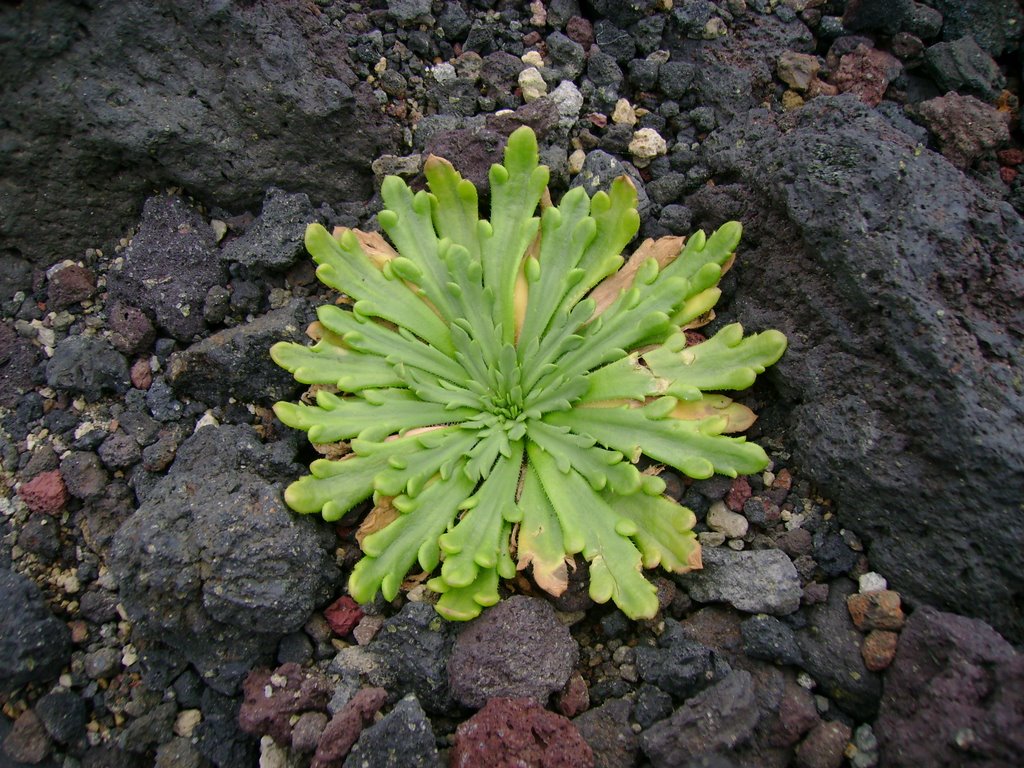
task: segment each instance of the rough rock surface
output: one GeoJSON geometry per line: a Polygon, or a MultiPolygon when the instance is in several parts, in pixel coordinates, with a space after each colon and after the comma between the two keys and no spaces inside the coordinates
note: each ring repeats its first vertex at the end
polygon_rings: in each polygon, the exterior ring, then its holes
{"type": "Polygon", "coordinates": [[[110,279],[110,297],[150,314],[159,329],[180,340],[189,341],[204,328],[203,306],[208,290],[226,279],[226,273],[217,258],[214,232],[201,215],[182,198],[171,196],[157,196],[146,201],[139,230],[126,250],[120,271],[113,272],[110,279]]]}
{"type": "Polygon", "coordinates": [[[550,694],[563,688],[578,660],[578,648],[567,627],[559,622],[550,604],[545,600],[516,595],[503,601],[467,626],[458,634],[448,666],[450,686],[453,697],[463,705],[477,709],[494,697],[516,698],[531,697],[543,703],[550,694]]]}
{"type": "Polygon", "coordinates": [[[736,608],[751,613],[790,614],[799,608],[801,594],[800,581],[795,567],[789,557],[779,550],[764,550],[735,552],[729,548],[704,548],[702,555],[704,568],[678,578],[693,599],[702,602],[727,602],[736,608]]]}
{"type": "Polygon", "coordinates": [[[747,671],[736,671],[717,684],[707,689],[675,710],[671,717],[661,721],[643,732],[640,737],[641,748],[655,768],[673,768],[706,754],[743,745],[752,737],[759,719],[753,678],[747,671]]]}
{"type": "Polygon", "coordinates": [[[279,637],[301,627],[315,607],[325,601],[338,577],[331,553],[329,532],[310,519],[293,515],[283,504],[276,481],[299,473],[292,461],[293,447],[285,443],[261,445],[251,427],[206,427],[181,445],[170,471],[147,496],[145,503],[119,529],[112,548],[111,562],[125,606],[141,633],[168,645],[194,665],[207,683],[219,691],[234,692],[247,670],[274,648],[279,637]]]}
{"type": "Polygon", "coordinates": [[[461,724],[456,731],[450,762],[451,768],[472,768],[485,765],[524,765],[557,766],[561,768],[594,768],[594,758],[590,747],[573,724],[567,718],[547,710],[532,698],[494,698],[472,717],[461,724]]]}
{"type": "Polygon", "coordinates": [[[34,381],[34,369],[38,361],[38,351],[27,341],[19,337],[10,324],[0,322],[0,406],[11,408],[17,405],[22,395],[33,387],[34,381]]]}
{"type": "Polygon", "coordinates": [[[431,724],[415,696],[410,694],[399,701],[385,717],[372,726],[363,730],[344,763],[344,768],[437,768],[438,756],[431,724]]]}
{"type": "Polygon", "coordinates": [[[279,341],[307,342],[304,330],[313,316],[308,301],[295,300],[287,306],[270,312],[251,322],[217,332],[171,357],[167,378],[176,392],[199,400],[210,405],[225,405],[230,398],[267,405],[291,397],[305,387],[295,382],[291,374],[273,364],[268,351],[271,345],[279,341]]]}
{"type": "Polygon", "coordinates": [[[6,569],[0,569],[0,605],[4,606],[4,621],[0,622],[0,690],[10,690],[29,682],[49,680],[57,676],[71,657],[71,637],[66,625],[51,613],[36,585],[24,576],[6,569]]]}
{"type": "Polygon", "coordinates": [[[49,386],[75,394],[81,394],[88,400],[95,400],[106,393],[124,393],[129,387],[129,370],[124,357],[110,346],[104,339],[84,336],[69,336],[58,344],[46,367],[46,379],[49,386]]]}
{"type": "Polygon", "coordinates": [[[451,709],[453,702],[449,687],[447,669],[455,638],[455,626],[441,618],[429,604],[409,602],[398,613],[387,619],[370,644],[365,647],[351,647],[340,652],[334,663],[341,670],[365,671],[371,684],[388,689],[392,700],[406,694],[413,694],[429,713],[444,713],[451,709]]]}
{"type": "Polygon", "coordinates": [[[370,162],[395,144],[395,130],[357,84],[349,65],[344,35],[313,5],[283,4],[266,0],[244,5],[138,0],[75,5],[56,0],[2,7],[0,25],[5,31],[0,66],[9,85],[0,96],[5,152],[0,163],[0,207],[5,211],[1,233],[16,260],[41,264],[61,251],[67,231],[75,231],[87,241],[105,243],[122,235],[146,195],[157,185],[180,185],[196,196],[238,209],[255,205],[271,185],[313,194],[320,200],[365,199],[370,194],[370,162]]]}
{"type": "Polygon", "coordinates": [[[984,622],[923,607],[913,613],[901,635],[896,658],[887,676],[876,730],[886,765],[902,768],[913,766],[990,766],[1015,764],[1024,753],[1024,657],[984,622]]]}
{"type": "Polygon", "coordinates": [[[1006,440],[1007,433],[1024,426],[1024,397],[1012,382],[1022,362],[1014,339],[1024,328],[1018,305],[1024,279],[1024,224],[1008,206],[986,195],[941,157],[915,148],[917,144],[873,111],[847,97],[821,97],[776,121],[762,112],[726,127],[706,142],[709,162],[718,173],[744,181],[707,190],[690,199],[701,219],[743,218],[747,234],[744,264],[736,273],[745,299],[733,311],[748,329],[779,328],[790,338],[786,356],[769,372],[786,402],[797,461],[839,505],[841,519],[871,542],[872,563],[905,596],[981,616],[1012,637],[1024,638],[1024,616],[1012,598],[1024,586],[1024,550],[1017,545],[1024,534],[1017,504],[1024,493],[1024,443],[1006,440]]]}
{"type": "Polygon", "coordinates": [[[797,640],[802,656],[801,665],[842,710],[861,720],[870,719],[876,713],[881,690],[881,678],[866,667],[860,651],[863,635],[853,625],[847,605],[847,599],[854,589],[852,582],[841,580],[832,585],[827,602],[808,609],[807,626],[797,632],[797,640]]]}

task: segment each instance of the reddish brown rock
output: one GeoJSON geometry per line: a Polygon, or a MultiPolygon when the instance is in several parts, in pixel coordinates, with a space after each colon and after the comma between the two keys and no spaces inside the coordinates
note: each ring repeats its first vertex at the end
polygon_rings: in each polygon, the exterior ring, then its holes
{"type": "Polygon", "coordinates": [[[21,485],[18,491],[19,495],[32,512],[52,515],[56,515],[60,513],[68,499],[67,490],[59,470],[52,470],[39,474],[31,480],[21,485]]]}
{"type": "Polygon", "coordinates": [[[1011,116],[973,97],[952,92],[943,96],[924,101],[916,106],[915,110],[922,123],[934,134],[941,153],[955,166],[963,170],[967,169],[977,160],[987,155],[1008,142],[1010,138],[1009,127],[1011,116]]]}
{"type": "Polygon", "coordinates": [[[851,730],[849,726],[837,721],[821,723],[811,731],[797,749],[795,765],[799,768],[839,768],[843,765],[844,751],[851,736],[851,730]]]}
{"type": "Polygon", "coordinates": [[[742,512],[746,501],[751,497],[752,491],[749,482],[745,476],[739,476],[733,480],[730,489],[725,498],[725,502],[730,510],[737,513],[742,512]]]}
{"type": "Polygon", "coordinates": [[[594,32],[593,27],[590,21],[580,16],[573,16],[568,21],[566,25],[565,32],[569,38],[583,47],[585,51],[589,51],[590,47],[594,42],[594,32]]]}
{"type": "Polygon", "coordinates": [[[903,627],[905,619],[899,594],[892,590],[881,590],[872,592],[853,594],[847,599],[847,606],[855,626],[863,631],[878,630],[898,630],[903,627]]]}
{"type": "Polygon", "coordinates": [[[342,596],[324,610],[324,616],[334,633],[342,637],[349,635],[359,623],[364,615],[363,611],[350,596],[342,596]]]}
{"type": "Polygon", "coordinates": [[[833,78],[833,84],[843,93],[852,93],[865,104],[873,107],[878,105],[882,100],[889,83],[902,72],[902,64],[898,59],[890,54],[880,50],[868,47],[863,44],[841,58],[839,67],[833,78]]]}
{"type": "Polygon", "coordinates": [[[117,300],[108,307],[108,324],[111,330],[110,342],[118,350],[127,355],[135,355],[145,350],[154,342],[156,333],[152,323],[145,313],[139,309],[117,300]]]}
{"type": "Polygon", "coordinates": [[[387,700],[387,692],[381,688],[365,688],[358,691],[353,697],[331,720],[323,731],[316,749],[316,753],[311,764],[311,768],[332,768],[340,765],[358,739],[363,729],[373,721],[374,717],[387,700]]]}
{"type": "Polygon", "coordinates": [[[148,360],[144,359],[140,359],[133,364],[130,370],[130,377],[133,387],[143,390],[148,390],[152,383],[152,372],[148,360]]]}
{"type": "Polygon", "coordinates": [[[476,768],[480,766],[519,765],[557,768],[592,768],[594,764],[593,752],[574,725],[567,718],[545,709],[533,699],[521,698],[516,699],[496,698],[490,700],[483,709],[458,727],[450,759],[451,768],[476,768]]]}
{"type": "Polygon", "coordinates": [[[899,636],[896,632],[885,630],[872,630],[865,639],[862,645],[861,654],[867,668],[872,671],[881,671],[888,668],[895,657],[899,636]]]}
{"type": "Polygon", "coordinates": [[[48,290],[48,309],[55,310],[62,309],[90,298],[96,293],[96,278],[90,269],[77,265],[69,265],[50,275],[48,290]]]}
{"type": "Polygon", "coordinates": [[[239,726],[245,732],[258,736],[269,735],[279,744],[285,746],[290,745],[292,725],[291,718],[306,711],[324,710],[333,691],[333,686],[327,678],[313,670],[304,670],[298,663],[289,662],[272,671],[264,669],[256,669],[249,673],[243,685],[244,700],[239,713],[239,726]]]}
{"type": "Polygon", "coordinates": [[[590,704],[589,690],[583,677],[577,672],[572,675],[561,692],[557,693],[555,704],[559,713],[569,718],[573,718],[587,710],[590,704]]]}
{"type": "Polygon", "coordinates": [[[43,723],[33,710],[29,709],[17,717],[2,745],[2,751],[6,756],[20,764],[37,764],[42,762],[51,751],[52,744],[43,723]]]}

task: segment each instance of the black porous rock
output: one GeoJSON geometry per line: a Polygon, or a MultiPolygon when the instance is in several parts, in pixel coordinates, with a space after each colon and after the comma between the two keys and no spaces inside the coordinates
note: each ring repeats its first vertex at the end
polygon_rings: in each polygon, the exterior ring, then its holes
{"type": "Polygon", "coordinates": [[[456,627],[438,615],[432,606],[428,604],[409,602],[395,615],[387,619],[370,644],[365,647],[351,647],[340,652],[333,665],[341,671],[363,671],[372,685],[387,689],[392,700],[407,694],[413,694],[426,710],[434,714],[443,714],[451,711],[455,704],[450,691],[448,676],[448,665],[455,639],[456,627]]]}
{"type": "Polygon", "coordinates": [[[929,4],[943,15],[942,40],[953,41],[970,34],[986,51],[995,56],[1018,49],[1024,26],[1024,12],[1017,0],[930,0],[929,4]]]}
{"type": "Polygon", "coordinates": [[[942,157],[926,149],[849,95],[817,98],[776,121],[762,111],[718,129],[703,145],[712,170],[743,182],[699,191],[687,201],[698,213],[694,224],[707,227],[740,214],[746,229],[745,263],[757,266],[736,271],[742,299],[734,316],[748,329],[780,328],[791,341],[785,357],[768,373],[787,409],[796,458],[804,471],[837,505],[839,520],[868,542],[871,565],[910,601],[922,601],[985,619],[1010,638],[1024,639],[1024,618],[1018,596],[1024,588],[1024,523],[1018,509],[1024,494],[1024,442],[1014,438],[1024,426],[1024,397],[1015,381],[1023,362],[1018,341],[1024,330],[1020,307],[1024,270],[1024,223],[1008,205],[986,193],[942,157]]]}
{"type": "Polygon", "coordinates": [[[271,185],[316,196],[314,201],[370,198],[372,190],[371,160],[396,148],[398,133],[351,71],[345,33],[313,5],[259,0],[241,5],[180,0],[109,0],[88,4],[47,1],[0,6],[0,29],[4,30],[0,67],[6,86],[0,96],[0,113],[5,117],[5,151],[0,159],[0,197],[4,213],[0,234],[11,257],[43,266],[64,250],[68,231],[86,243],[109,244],[122,235],[137,215],[140,201],[155,188],[177,185],[196,196],[235,211],[255,207],[271,185]]]}
{"type": "Polygon", "coordinates": [[[54,740],[62,744],[71,744],[85,736],[87,717],[85,704],[79,694],[66,690],[56,690],[41,697],[35,706],[35,711],[49,734],[54,740]]]}
{"type": "Polygon", "coordinates": [[[226,244],[221,251],[221,259],[237,262],[246,266],[278,271],[285,270],[293,266],[304,253],[304,235],[307,224],[324,221],[314,209],[306,193],[291,193],[272,186],[267,192],[260,214],[248,227],[242,235],[226,244]]]}
{"type": "Polygon", "coordinates": [[[749,672],[739,670],[682,704],[670,717],[655,724],[640,734],[640,747],[655,768],[677,768],[681,756],[695,758],[705,754],[732,749],[744,744],[751,739],[760,718],[756,698],[754,680],[749,672]]]}
{"type": "Polygon", "coordinates": [[[839,579],[831,585],[827,602],[808,608],[808,626],[796,633],[802,658],[800,664],[818,683],[821,691],[830,697],[841,710],[861,721],[869,720],[876,714],[881,693],[881,676],[868,670],[861,655],[862,634],[853,625],[847,606],[847,598],[856,591],[855,585],[847,579],[839,579]]]}
{"type": "Polygon", "coordinates": [[[126,250],[120,271],[112,272],[109,279],[111,298],[151,313],[158,328],[177,339],[187,341],[204,329],[203,304],[209,288],[226,280],[226,274],[217,257],[213,230],[200,214],[181,198],[172,196],[157,196],[146,201],[139,230],[126,250]]]}
{"type": "Polygon", "coordinates": [[[595,754],[601,756],[601,765],[614,766],[635,766],[639,749],[637,735],[633,732],[630,722],[633,709],[633,705],[628,699],[609,699],[600,706],[589,710],[573,719],[573,723],[595,754]]]}
{"type": "Polygon", "coordinates": [[[82,336],[68,336],[58,344],[46,367],[46,382],[49,387],[76,395],[81,394],[89,401],[94,401],[107,393],[122,394],[129,388],[129,371],[126,359],[103,338],[82,336]]]}
{"type": "Polygon", "coordinates": [[[531,697],[543,702],[553,693],[564,687],[578,660],[579,653],[577,644],[566,627],[559,622],[551,605],[543,599],[517,595],[504,600],[464,627],[457,637],[448,666],[451,693],[459,703],[478,710],[491,698],[500,697],[510,698],[531,697]]]}
{"type": "Polygon", "coordinates": [[[112,570],[119,582],[123,603],[142,635],[172,646],[197,668],[206,683],[221,692],[233,693],[248,670],[258,661],[271,658],[281,637],[301,627],[315,608],[327,599],[339,576],[333,561],[332,534],[312,519],[293,515],[280,499],[280,484],[301,471],[292,463],[294,447],[282,442],[263,446],[249,426],[204,427],[183,443],[168,474],[147,494],[145,502],[117,531],[110,556],[112,570]]]}
{"type": "Polygon", "coordinates": [[[844,28],[852,32],[878,32],[890,36],[902,30],[913,13],[916,3],[912,0],[848,0],[842,20],[844,28]]]}
{"type": "Polygon", "coordinates": [[[1017,764],[1024,753],[1024,656],[983,622],[921,606],[911,616],[901,634],[895,660],[887,675],[879,716],[875,727],[885,764],[899,768],[915,766],[989,766],[1017,764]]]}
{"type": "Polygon", "coordinates": [[[744,652],[750,657],[784,665],[796,665],[801,662],[802,656],[794,631],[787,625],[775,617],[767,615],[757,615],[745,620],[741,625],[744,652]]]}
{"type": "Polygon", "coordinates": [[[361,732],[359,738],[343,764],[344,768],[436,768],[439,759],[431,724],[415,695],[411,694],[401,699],[383,719],[361,732]]]}
{"type": "Polygon", "coordinates": [[[715,654],[711,649],[684,637],[678,637],[664,647],[637,646],[636,651],[636,667],[641,680],[657,687],[680,701],[690,698],[714,682],[721,667],[721,661],[716,662],[715,654]]]}
{"type": "Polygon", "coordinates": [[[27,683],[50,680],[58,676],[65,665],[70,661],[71,647],[70,633],[66,625],[51,613],[35,583],[18,573],[0,568],[0,603],[4,611],[4,619],[0,624],[0,691],[11,691],[27,683]]]}
{"type": "Polygon", "coordinates": [[[168,367],[168,379],[175,392],[201,401],[209,405],[226,405],[231,397],[243,402],[266,404],[290,398],[305,387],[297,384],[291,374],[273,363],[268,351],[275,342],[286,341],[309,343],[304,331],[314,316],[310,304],[297,298],[285,307],[267,313],[252,321],[216,333],[172,356],[168,367]]]}

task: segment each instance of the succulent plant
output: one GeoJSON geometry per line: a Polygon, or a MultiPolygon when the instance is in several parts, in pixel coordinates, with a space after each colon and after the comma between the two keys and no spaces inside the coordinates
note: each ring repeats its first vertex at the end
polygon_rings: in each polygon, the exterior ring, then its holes
{"type": "Polygon", "coordinates": [[[582,188],[571,189],[555,207],[547,194],[548,168],[539,165],[536,137],[521,127],[508,140],[504,161],[490,170],[491,219],[480,219],[477,189],[442,158],[429,157],[424,169],[429,191],[414,192],[397,176],[384,179],[379,223],[393,245],[376,233],[309,225],[304,238],[320,281],[342,293],[339,304],[319,307],[313,347],[284,341],[273,346],[272,358],[311,389],[300,403],[278,402],[274,408],[282,423],[301,430],[325,455],[284,492],[291,509],[335,521],[372,496],[374,506],[356,533],[364,555],[351,572],[348,591],[359,602],[394,597],[412,568],[438,574],[426,584],[440,595],[436,609],[448,619],[470,619],[499,600],[499,582],[529,567],[536,585],[556,596],[564,590],[577,553],[589,563],[589,593],[599,604],[611,600],[630,618],[651,617],[658,609],[656,590],[641,570],[658,566],[675,573],[701,567],[693,513],[665,495],[658,465],[667,465],[693,478],[760,472],[769,462],[763,449],[728,434],[748,428],[755,416],[720,392],[745,388],[785,350],[785,336],[771,330],[745,337],[739,324],[728,325],[706,340],[691,344],[685,331],[708,321],[721,292],[716,286],[740,239],[741,226],[731,221],[713,233],[644,241],[625,265],[621,253],[637,232],[636,188],[623,176],[591,199],[582,188]],[[655,463],[647,469],[637,467],[643,453],[655,463]]]}

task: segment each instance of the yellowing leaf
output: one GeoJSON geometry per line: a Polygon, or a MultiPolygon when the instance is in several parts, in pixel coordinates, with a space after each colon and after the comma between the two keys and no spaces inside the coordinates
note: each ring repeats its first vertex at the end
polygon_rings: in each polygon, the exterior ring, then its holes
{"type": "Polygon", "coordinates": [[[692,401],[680,401],[671,412],[670,416],[677,419],[699,421],[709,417],[726,417],[726,424],[723,433],[734,433],[741,432],[749,428],[756,420],[757,416],[750,408],[734,401],[724,395],[714,394],[704,394],[700,399],[692,401]]]}
{"type": "Polygon", "coordinates": [[[637,272],[647,259],[654,258],[660,270],[671,263],[679,254],[685,243],[685,238],[680,236],[667,236],[655,240],[649,237],[640,245],[621,269],[606,278],[593,289],[589,297],[595,301],[594,317],[599,316],[612,304],[622,291],[631,287],[637,272]]]}

